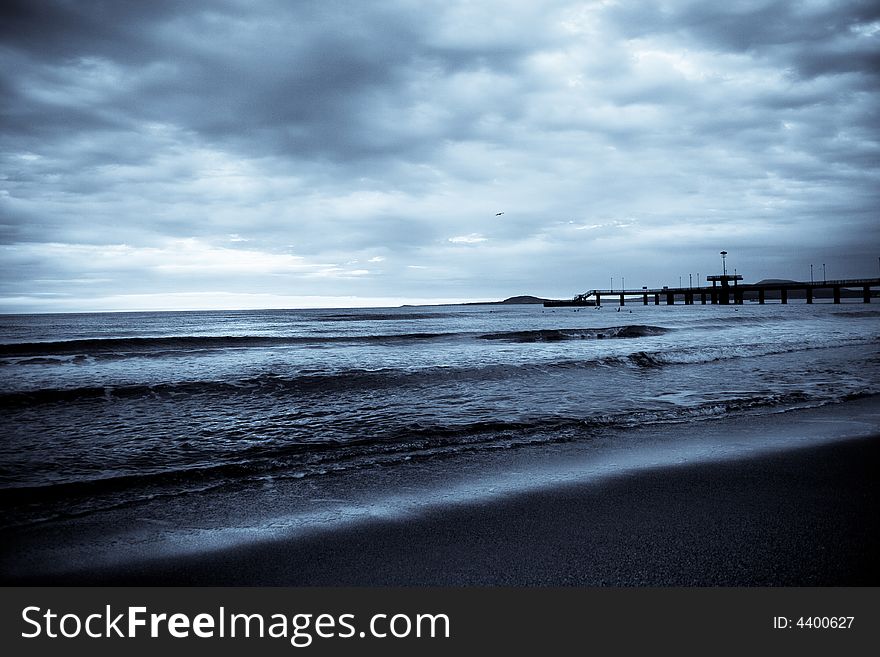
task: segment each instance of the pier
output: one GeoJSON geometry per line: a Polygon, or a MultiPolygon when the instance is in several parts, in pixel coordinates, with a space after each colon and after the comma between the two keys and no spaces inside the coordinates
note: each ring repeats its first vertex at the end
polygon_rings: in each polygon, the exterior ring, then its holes
{"type": "Polygon", "coordinates": [[[859,298],[852,293],[860,291],[863,303],[870,303],[873,289],[880,288],[880,278],[841,279],[816,282],[792,281],[746,284],[740,283],[742,275],[707,276],[707,280],[712,282],[712,286],[646,288],[613,290],[609,289],[593,289],[575,298],[585,301],[585,305],[601,305],[603,299],[617,301],[622,307],[627,301],[649,305],[702,304],[743,304],[746,299],[762,304],[770,300],[787,304],[793,292],[803,293],[807,304],[813,303],[817,290],[832,290],[831,297],[834,304],[839,304],[844,295],[843,290],[848,291],[847,298],[859,298]]]}

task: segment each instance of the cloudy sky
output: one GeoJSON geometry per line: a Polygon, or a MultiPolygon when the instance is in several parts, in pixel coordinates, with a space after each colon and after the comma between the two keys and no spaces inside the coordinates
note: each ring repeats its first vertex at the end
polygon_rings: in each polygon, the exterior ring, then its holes
{"type": "Polygon", "coordinates": [[[830,277],[877,276],[880,247],[880,159],[878,103],[880,76],[880,4],[870,1],[793,2],[417,0],[361,1],[5,1],[0,13],[0,312],[124,309],[342,306],[501,298],[517,294],[565,297],[624,278],[628,287],[671,285],[720,269],[719,250],[748,282],[767,277],[808,279],[811,262],[830,277]]]}

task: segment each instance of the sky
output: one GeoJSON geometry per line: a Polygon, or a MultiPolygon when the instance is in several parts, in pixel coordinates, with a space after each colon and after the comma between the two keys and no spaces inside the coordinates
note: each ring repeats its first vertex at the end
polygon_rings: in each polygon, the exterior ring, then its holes
{"type": "Polygon", "coordinates": [[[394,0],[384,1],[5,1],[0,10],[0,312],[372,306],[500,299],[521,293],[563,299],[592,288],[674,285],[721,271],[720,250],[748,283],[769,277],[809,280],[809,274],[834,278],[880,276],[880,116],[880,4],[874,1],[791,2],[394,0]]]}

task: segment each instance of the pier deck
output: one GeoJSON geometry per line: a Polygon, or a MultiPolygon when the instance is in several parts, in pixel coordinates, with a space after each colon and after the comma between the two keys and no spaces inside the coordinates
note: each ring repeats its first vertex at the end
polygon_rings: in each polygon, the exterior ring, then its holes
{"type": "Polygon", "coordinates": [[[605,289],[592,289],[578,297],[583,299],[595,301],[595,305],[601,305],[603,297],[618,301],[620,305],[625,305],[626,301],[660,305],[663,300],[668,305],[673,305],[680,300],[684,305],[703,304],[742,304],[746,298],[762,304],[769,300],[778,301],[783,304],[787,304],[792,292],[803,292],[808,304],[813,303],[816,290],[832,290],[832,302],[839,305],[843,296],[852,297],[857,295],[860,290],[863,303],[870,303],[873,288],[880,288],[880,278],[861,278],[818,281],[789,281],[769,283],[741,284],[728,284],[694,287],[676,287],[625,289],[621,290],[605,289]]]}

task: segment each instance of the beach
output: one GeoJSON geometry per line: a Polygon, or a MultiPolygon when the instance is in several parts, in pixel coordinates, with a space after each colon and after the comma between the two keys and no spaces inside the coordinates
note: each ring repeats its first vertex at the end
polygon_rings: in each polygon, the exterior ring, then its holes
{"type": "Polygon", "coordinates": [[[878,413],[876,400],[870,399],[810,412],[795,413],[736,430],[707,423],[702,430],[729,430],[734,441],[759,431],[809,435],[803,445],[681,465],[635,469],[624,474],[577,481],[433,508],[397,519],[370,519],[321,531],[157,558],[137,558],[107,567],[81,567],[74,571],[13,579],[10,583],[102,585],[469,586],[856,586],[879,585],[880,511],[880,435],[869,433],[878,413]]]}
{"type": "Polygon", "coordinates": [[[0,431],[0,578],[4,583],[314,585],[670,586],[853,585],[875,583],[877,440],[880,430],[880,312],[858,303],[772,306],[637,306],[620,313],[511,306],[58,315],[0,317],[0,399],[6,411],[0,431]]]}

